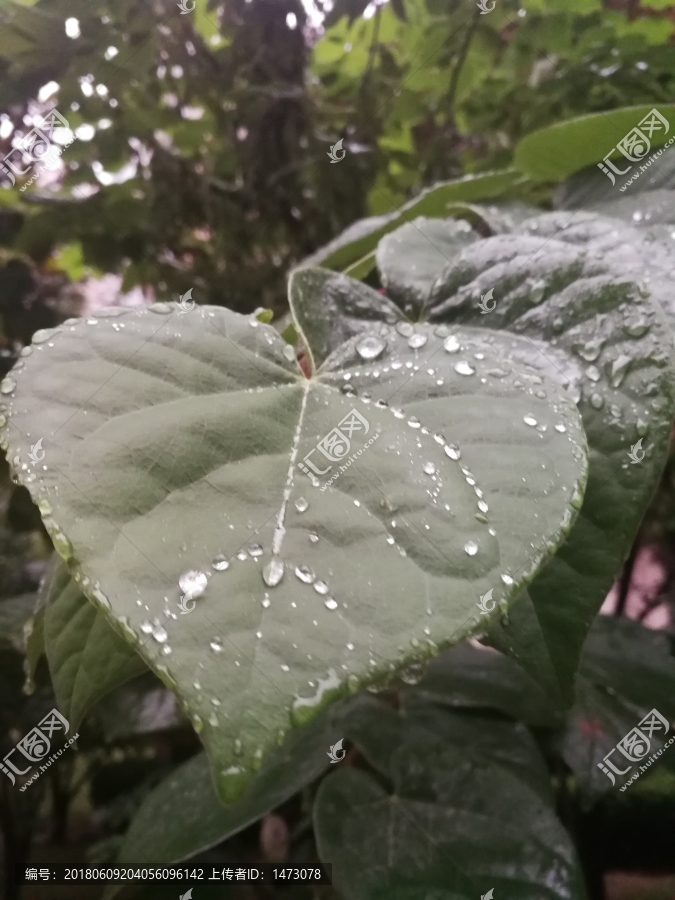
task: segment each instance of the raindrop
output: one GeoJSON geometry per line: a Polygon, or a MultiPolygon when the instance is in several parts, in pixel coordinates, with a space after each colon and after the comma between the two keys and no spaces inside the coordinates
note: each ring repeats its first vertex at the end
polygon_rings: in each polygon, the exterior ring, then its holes
{"type": "Polygon", "coordinates": [[[478,545],[473,541],[467,541],[464,546],[464,550],[468,555],[473,556],[477,554],[478,550],[478,545]]]}
{"type": "Polygon", "coordinates": [[[386,540],[389,545],[393,545],[395,542],[394,536],[388,535],[386,539],[386,540]]]}
{"type": "Polygon", "coordinates": [[[261,603],[264,608],[269,608],[271,602],[267,593],[264,593],[264,598],[261,603]]]}
{"type": "Polygon", "coordinates": [[[459,351],[460,345],[458,339],[453,335],[449,336],[444,344],[444,348],[447,352],[451,353],[455,353],[459,351]]]}
{"type": "Polygon", "coordinates": [[[597,393],[593,393],[590,398],[590,404],[594,409],[599,410],[604,406],[604,399],[601,395],[597,393]]]}
{"type": "Polygon", "coordinates": [[[392,408],[392,412],[395,418],[400,419],[404,418],[404,413],[402,409],[398,408],[392,408]]]}
{"type": "Polygon", "coordinates": [[[324,602],[325,607],[330,610],[334,610],[338,607],[338,603],[332,598],[327,598],[324,602]]]}
{"type": "Polygon", "coordinates": [[[153,632],[153,627],[151,623],[147,620],[142,622],[140,626],[141,631],[145,634],[149,634],[153,632]]]}
{"type": "Polygon", "coordinates": [[[564,433],[566,432],[566,428],[564,424],[559,423],[555,425],[555,430],[560,433],[564,433]]]}
{"type": "Polygon", "coordinates": [[[413,429],[417,429],[421,427],[420,421],[414,416],[409,419],[407,424],[413,429]]]}
{"type": "Polygon", "coordinates": [[[396,326],[396,330],[398,334],[404,337],[409,337],[413,334],[414,330],[413,325],[407,322],[398,322],[396,326]]]}
{"type": "Polygon", "coordinates": [[[8,394],[12,392],[16,387],[16,383],[10,376],[5,377],[0,385],[0,393],[4,394],[8,394]]]}
{"type": "Polygon", "coordinates": [[[444,447],[444,451],[449,458],[456,461],[461,458],[461,452],[457,444],[449,444],[444,447]]]}
{"type": "Polygon", "coordinates": [[[427,335],[420,333],[416,333],[411,335],[407,343],[410,348],[416,350],[422,348],[427,342],[427,335]]]}
{"type": "Polygon", "coordinates": [[[193,599],[197,598],[203,594],[208,582],[208,577],[206,573],[196,570],[191,570],[182,574],[179,578],[179,587],[183,594],[193,599]]]}
{"type": "Polygon", "coordinates": [[[240,561],[245,561],[248,559],[248,555],[245,550],[240,550],[236,555],[237,559],[240,561]]]}
{"type": "Polygon", "coordinates": [[[217,555],[212,563],[212,567],[217,571],[224,571],[228,569],[230,564],[227,558],[222,554],[217,555]]]}
{"type": "Polygon", "coordinates": [[[428,475],[434,475],[436,472],[436,467],[434,463],[430,462],[425,462],[423,465],[423,471],[428,475]]]}
{"type": "Polygon", "coordinates": [[[630,337],[639,338],[645,335],[649,331],[650,325],[644,321],[639,321],[631,323],[624,326],[625,331],[630,337]]]}
{"type": "Polygon", "coordinates": [[[328,585],[323,581],[319,580],[314,583],[314,590],[321,595],[324,595],[328,593],[328,585]]]}
{"type": "Polygon", "coordinates": [[[223,643],[222,638],[218,637],[214,637],[210,643],[210,647],[212,651],[218,653],[222,652],[223,648],[223,643]]]}
{"type": "Polygon", "coordinates": [[[153,638],[159,643],[165,643],[168,638],[168,635],[165,629],[160,627],[153,632],[153,638]]]}
{"type": "Polygon", "coordinates": [[[259,558],[263,553],[263,547],[259,544],[251,544],[248,549],[248,553],[251,558],[259,558]]]}
{"type": "Polygon", "coordinates": [[[310,541],[310,542],[315,543],[319,541],[319,537],[316,533],[312,532],[310,532],[308,536],[310,541]]]}
{"type": "Polygon", "coordinates": [[[531,427],[535,427],[537,425],[537,421],[533,416],[529,415],[525,416],[523,421],[529,426],[531,427]]]}
{"type": "Polygon", "coordinates": [[[488,505],[484,500],[480,500],[477,505],[478,505],[478,507],[483,513],[487,513],[489,509],[488,505]]]}
{"type": "Polygon", "coordinates": [[[295,502],[295,507],[297,511],[301,513],[306,511],[309,506],[308,501],[303,497],[299,497],[295,502]]]}
{"type": "Polygon", "coordinates": [[[289,344],[285,344],[283,350],[283,354],[286,359],[291,362],[296,359],[296,354],[295,350],[293,346],[289,344]]]}
{"type": "Polygon", "coordinates": [[[454,366],[455,371],[459,374],[465,376],[469,376],[475,374],[476,370],[469,363],[465,361],[461,361],[454,366]]]}
{"type": "Polygon", "coordinates": [[[310,584],[314,582],[316,576],[312,569],[307,566],[303,566],[295,567],[295,574],[303,583],[310,584]]]}
{"type": "Polygon", "coordinates": [[[277,557],[273,557],[263,570],[263,579],[266,585],[273,587],[279,584],[283,577],[284,573],[284,562],[277,557]]]}
{"type": "Polygon", "coordinates": [[[365,360],[369,360],[377,358],[383,351],[385,347],[385,343],[380,338],[373,336],[369,336],[365,338],[357,345],[356,349],[360,357],[365,360]]]}
{"type": "Polygon", "coordinates": [[[513,579],[510,575],[506,574],[502,574],[501,577],[502,582],[507,585],[511,585],[515,584],[513,579]]]}
{"type": "Polygon", "coordinates": [[[441,445],[445,444],[445,436],[439,433],[437,433],[433,435],[435,442],[441,445]]]}
{"type": "Polygon", "coordinates": [[[587,370],[586,369],[586,374],[589,379],[594,382],[598,382],[601,377],[599,370],[594,366],[589,366],[587,370]]]}
{"type": "Polygon", "coordinates": [[[630,356],[625,355],[621,355],[611,363],[611,383],[614,388],[618,388],[621,384],[627,372],[629,366],[632,361],[630,356]]]}

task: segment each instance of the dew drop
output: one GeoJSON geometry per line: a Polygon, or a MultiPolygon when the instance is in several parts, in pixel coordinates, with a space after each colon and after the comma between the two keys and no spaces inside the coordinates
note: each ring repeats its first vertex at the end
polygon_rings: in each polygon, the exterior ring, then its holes
{"type": "Polygon", "coordinates": [[[299,497],[295,502],[295,507],[298,512],[303,513],[308,509],[309,505],[308,501],[303,497],[299,497]]]}
{"type": "Polygon", "coordinates": [[[315,574],[311,568],[303,565],[295,568],[295,574],[303,583],[308,584],[312,584],[316,578],[315,574]]]}
{"type": "Polygon", "coordinates": [[[196,570],[190,570],[179,576],[179,587],[183,594],[187,597],[194,599],[202,595],[206,588],[208,581],[208,577],[206,573],[196,570]]]}
{"type": "Polygon", "coordinates": [[[236,558],[240,561],[245,561],[248,559],[248,555],[245,550],[241,550],[236,554],[236,558]]]}
{"type": "Polygon", "coordinates": [[[421,424],[418,418],[414,416],[408,420],[408,426],[414,429],[417,429],[421,427],[421,424]]]}
{"type": "Polygon", "coordinates": [[[338,604],[334,599],[329,597],[324,602],[324,604],[328,610],[333,610],[337,609],[338,605],[338,604]]]}
{"type": "Polygon", "coordinates": [[[10,394],[16,387],[16,382],[11,377],[7,376],[2,381],[0,385],[0,393],[5,394],[10,394]]]}
{"type": "Polygon", "coordinates": [[[392,408],[392,412],[395,418],[400,419],[404,418],[404,413],[402,409],[398,408],[392,408]]]}
{"type": "Polygon", "coordinates": [[[589,379],[594,382],[598,382],[601,377],[599,370],[594,366],[589,366],[586,371],[586,374],[589,379]]]}
{"type": "Polygon", "coordinates": [[[153,632],[152,635],[155,641],[159,643],[164,643],[168,640],[168,635],[165,629],[160,627],[153,632]]]}
{"type": "Polygon", "coordinates": [[[248,549],[248,555],[252,558],[259,558],[263,553],[263,547],[259,544],[251,544],[248,549]]]}
{"type": "Polygon", "coordinates": [[[222,652],[223,648],[223,643],[222,638],[218,637],[214,637],[210,643],[210,647],[213,652],[218,653],[222,652]]]}
{"type": "Polygon", "coordinates": [[[398,334],[404,337],[409,337],[413,334],[414,330],[413,325],[408,322],[398,322],[396,326],[396,330],[398,334]]]}
{"type": "Polygon", "coordinates": [[[477,554],[478,550],[478,545],[473,541],[467,541],[464,546],[464,550],[469,556],[473,556],[477,554]]]}
{"type": "Polygon", "coordinates": [[[310,532],[308,536],[310,541],[310,542],[315,543],[319,541],[319,537],[316,533],[312,532],[310,532]]]}
{"type": "Polygon", "coordinates": [[[455,353],[459,351],[460,345],[458,339],[453,334],[444,341],[444,349],[449,353],[455,353]]]}
{"type": "Polygon", "coordinates": [[[151,623],[147,620],[141,623],[140,628],[141,632],[145,634],[149,634],[153,632],[153,627],[151,623]]]}
{"type": "Polygon", "coordinates": [[[449,458],[456,461],[461,458],[461,452],[457,444],[449,444],[444,447],[444,451],[449,458]]]}
{"type": "Polygon", "coordinates": [[[537,425],[537,421],[533,416],[529,415],[525,416],[523,421],[529,426],[531,427],[535,427],[537,425]]]}
{"type": "Polygon", "coordinates": [[[261,602],[263,607],[265,608],[269,608],[271,602],[268,593],[264,593],[264,598],[261,602]]]}
{"type": "Polygon", "coordinates": [[[434,463],[430,462],[425,462],[423,465],[423,471],[428,475],[434,475],[436,472],[436,467],[434,463]]]}
{"type": "Polygon", "coordinates": [[[267,586],[272,587],[277,586],[283,577],[285,567],[283,561],[277,557],[273,557],[268,564],[264,567],[262,575],[264,581],[267,586]]]}
{"type": "Polygon", "coordinates": [[[597,393],[593,393],[590,398],[590,404],[594,409],[599,410],[603,408],[604,404],[604,399],[601,395],[597,393]]]}
{"type": "Polygon", "coordinates": [[[422,348],[427,342],[427,335],[422,333],[415,333],[410,336],[407,343],[410,348],[416,350],[422,348]]]}
{"type": "Polygon", "coordinates": [[[329,589],[327,583],[318,579],[313,585],[314,589],[318,594],[323,595],[327,594],[329,589]]]}
{"type": "Polygon", "coordinates": [[[476,370],[467,361],[461,361],[455,365],[454,368],[457,373],[464,376],[469,376],[475,374],[476,370]]]}
{"type": "Polygon", "coordinates": [[[224,571],[228,569],[230,564],[227,558],[222,554],[217,555],[212,562],[212,567],[217,571],[224,571]]]}
{"type": "Polygon", "coordinates": [[[560,423],[555,425],[555,430],[560,433],[564,433],[566,432],[566,428],[564,424],[560,423]]]}
{"type": "Polygon", "coordinates": [[[385,347],[385,343],[380,338],[373,336],[369,336],[360,341],[356,348],[356,349],[360,357],[365,360],[369,360],[377,358],[383,351],[385,347]]]}

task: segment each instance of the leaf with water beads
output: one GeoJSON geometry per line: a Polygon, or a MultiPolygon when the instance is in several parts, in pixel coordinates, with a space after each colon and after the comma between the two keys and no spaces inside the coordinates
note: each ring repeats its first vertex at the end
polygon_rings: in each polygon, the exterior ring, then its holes
{"type": "Polygon", "coordinates": [[[200,307],[184,317],[167,304],[123,313],[125,330],[115,330],[104,316],[95,326],[77,322],[57,330],[27,358],[8,397],[16,429],[4,432],[12,458],[24,459],[38,424],[50,445],[48,470],[17,467],[35,498],[51,504],[45,523],[89,599],[180,699],[210,757],[221,798],[229,803],[243,791],[266,756],[292,728],[310,719],[338,696],[385,680],[482,628],[478,599],[492,586],[506,603],[547,557],[546,544],[557,541],[574,518],[572,500],[583,491],[585,464],[577,411],[554,384],[546,382],[547,399],[538,398],[513,350],[524,351],[524,343],[470,328],[457,332],[458,350],[446,349],[447,332],[423,325],[414,329],[427,339],[415,348],[387,322],[352,336],[305,379],[273,328],[222,308],[200,307]],[[485,444],[501,455],[510,512],[519,532],[538,546],[526,551],[493,525],[489,500],[466,457],[475,445],[485,444]],[[190,615],[182,615],[178,603],[196,588],[201,592],[190,615]],[[308,458],[323,473],[317,487],[301,467],[308,458]],[[531,412],[548,430],[529,429],[521,420],[531,412]],[[510,374],[499,379],[488,373],[508,359],[510,374]],[[469,375],[455,371],[462,360],[474,371],[469,375]],[[562,420],[566,434],[553,430],[562,420]]]}

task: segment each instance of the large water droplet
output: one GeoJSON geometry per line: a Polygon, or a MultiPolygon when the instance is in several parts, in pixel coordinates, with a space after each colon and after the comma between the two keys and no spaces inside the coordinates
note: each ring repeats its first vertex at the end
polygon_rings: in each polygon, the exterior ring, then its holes
{"type": "Polygon", "coordinates": [[[385,343],[379,338],[375,336],[368,336],[360,341],[356,348],[359,355],[363,360],[369,360],[377,358],[383,351],[385,347],[385,343]]]}
{"type": "Polygon", "coordinates": [[[459,374],[465,376],[469,376],[475,374],[476,371],[475,368],[465,361],[459,361],[454,367],[455,371],[459,374]]]}
{"type": "Polygon", "coordinates": [[[310,567],[303,565],[295,568],[295,575],[303,582],[307,584],[311,584],[314,582],[316,575],[310,567]]]}
{"type": "Polygon", "coordinates": [[[461,457],[461,452],[457,444],[449,444],[444,447],[444,451],[447,456],[453,460],[458,461],[461,457]]]}
{"type": "Polygon", "coordinates": [[[208,577],[206,573],[196,570],[190,570],[179,576],[179,587],[183,594],[191,599],[195,599],[203,594],[206,588],[208,581],[208,577]]]}
{"type": "Polygon", "coordinates": [[[0,385],[0,393],[5,394],[10,394],[16,387],[16,382],[10,376],[6,376],[2,381],[0,385]]]}
{"type": "Polygon", "coordinates": [[[408,340],[408,346],[412,349],[416,350],[422,348],[427,342],[427,335],[422,333],[413,333],[408,340]]]}
{"type": "Polygon", "coordinates": [[[285,567],[283,561],[277,557],[273,557],[263,570],[263,579],[266,585],[273,587],[279,584],[283,577],[285,567]]]}

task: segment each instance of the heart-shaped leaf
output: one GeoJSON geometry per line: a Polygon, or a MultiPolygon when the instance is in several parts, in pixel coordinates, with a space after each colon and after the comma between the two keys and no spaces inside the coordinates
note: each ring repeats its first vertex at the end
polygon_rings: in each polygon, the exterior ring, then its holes
{"type": "MultiPolygon", "coordinates": [[[[552,382],[536,380],[516,357],[527,354],[528,341],[466,328],[447,339],[447,329],[380,326],[341,345],[308,380],[297,366],[291,349],[272,327],[222,308],[201,307],[182,316],[173,305],[159,304],[141,312],[116,312],[36,334],[32,351],[1,385],[10,405],[9,454],[40,507],[55,544],[80,588],[181,700],[209,753],[221,797],[227,802],[239,796],[266,755],[292,727],[313,717],[330,700],[452,646],[504,610],[521,585],[532,577],[572,523],[585,478],[585,447],[576,408],[552,382]],[[470,468],[475,449],[488,456],[500,471],[498,523],[489,520],[491,500],[470,468]],[[47,456],[39,468],[23,463],[39,434],[47,456]],[[485,609],[477,605],[489,587],[495,595],[485,609]]],[[[311,345],[314,331],[295,318],[311,345]]]]}
{"type": "MultiPolygon", "coordinates": [[[[568,216],[558,213],[525,220],[512,235],[501,235],[470,244],[439,273],[420,314],[431,322],[483,324],[525,336],[528,347],[521,359],[542,375],[547,373],[577,396],[592,452],[592,468],[582,514],[563,548],[509,613],[509,621],[494,626],[493,639],[499,647],[514,653],[555,699],[571,703],[574,673],[586,633],[629,548],[665,463],[673,411],[672,332],[662,311],[672,295],[665,264],[651,265],[657,251],[635,237],[634,231],[613,220],[579,213],[571,223],[568,216]]],[[[382,273],[383,281],[398,281],[398,294],[407,288],[399,274],[418,257],[417,240],[410,242],[409,253],[401,239],[395,267],[382,273]]],[[[499,473],[492,459],[482,456],[479,448],[471,466],[488,491],[499,492],[499,473]]],[[[493,507],[493,519],[500,514],[498,498],[493,507]]]]}
{"type": "Polygon", "coordinates": [[[564,900],[583,895],[582,880],[571,841],[552,809],[548,774],[531,736],[521,724],[502,722],[482,716],[464,716],[421,703],[397,713],[389,710],[371,711],[370,724],[364,719],[356,744],[385,776],[389,790],[364,770],[346,768],[331,774],[321,783],[314,806],[315,831],[321,860],[332,862],[334,884],[345,900],[373,900],[382,896],[413,900],[434,896],[459,900],[472,900],[484,894],[507,900],[544,898],[564,900]]]}

